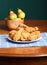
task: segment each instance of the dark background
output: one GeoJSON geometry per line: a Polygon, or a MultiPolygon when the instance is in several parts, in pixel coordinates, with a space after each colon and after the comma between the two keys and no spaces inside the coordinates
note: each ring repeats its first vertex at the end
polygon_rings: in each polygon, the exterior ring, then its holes
{"type": "Polygon", "coordinates": [[[9,12],[10,8],[11,9],[16,13],[17,13],[17,8],[19,8],[23,10],[26,14],[26,19],[36,19],[40,20],[38,19],[45,20],[47,19],[47,0],[0,0],[0,20],[1,20],[8,16],[9,12]]]}

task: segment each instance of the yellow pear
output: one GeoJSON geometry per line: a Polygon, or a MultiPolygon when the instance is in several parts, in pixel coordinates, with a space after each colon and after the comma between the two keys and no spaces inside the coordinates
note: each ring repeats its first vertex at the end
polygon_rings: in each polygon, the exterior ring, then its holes
{"type": "Polygon", "coordinates": [[[24,12],[20,9],[18,9],[18,16],[19,18],[23,18],[24,20],[25,16],[25,12],[24,12]]]}
{"type": "Polygon", "coordinates": [[[9,15],[9,19],[13,20],[18,17],[17,16],[13,11],[10,11],[9,15]]]}
{"type": "Polygon", "coordinates": [[[22,10],[18,8],[18,14],[22,12],[22,10]]]}

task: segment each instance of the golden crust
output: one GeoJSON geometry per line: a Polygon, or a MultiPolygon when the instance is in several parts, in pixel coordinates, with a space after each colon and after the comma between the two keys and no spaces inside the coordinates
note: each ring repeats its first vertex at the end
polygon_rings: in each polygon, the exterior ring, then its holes
{"type": "Polygon", "coordinates": [[[36,39],[40,37],[41,35],[40,30],[39,32],[38,27],[30,27],[24,24],[20,24],[22,25],[18,25],[20,26],[15,30],[10,31],[9,34],[10,38],[16,41],[20,40],[23,41],[31,41],[36,39]]]}

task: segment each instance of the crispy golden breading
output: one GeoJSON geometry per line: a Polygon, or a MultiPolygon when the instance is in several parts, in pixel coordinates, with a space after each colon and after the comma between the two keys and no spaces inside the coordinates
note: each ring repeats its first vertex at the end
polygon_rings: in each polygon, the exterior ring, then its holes
{"type": "Polygon", "coordinates": [[[20,35],[17,34],[19,33],[15,34],[13,37],[13,40],[18,41],[16,40],[20,40],[20,35]]]}
{"type": "Polygon", "coordinates": [[[22,41],[26,41],[28,39],[24,38],[21,34],[20,40],[22,41]]]}
{"type": "Polygon", "coordinates": [[[23,28],[20,28],[19,32],[18,30],[17,33],[13,36],[13,40],[18,41],[16,40],[20,40],[21,34],[23,30],[23,28]]]}
{"type": "Polygon", "coordinates": [[[15,30],[10,31],[9,34],[10,38],[16,41],[20,40],[23,41],[32,41],[40,37],[41,35],[40,31],[38,31],[38,27],[30,27],[24,24],[20,24],[18,28],[15,30]]]}
{"type": "Polygon", "coordinates": [[[35,30],[39,30],[39,28],[37,27],[35,27],[35,30]]]}
{"type": "Polygon", "coordinates": [[[35,40],[36,38],[37,40],[37,35],[30,35],[28,39],[31,41],[35,40]]]}
{"type": "Polygon", "coordinates": [[[31,32],[34,32],[35,30],[35,28],[34,27],[30,27],[31,32]]]}
{"type": "Polygon", "coordinates": [[[26,27],[25,29],[27,32],[31,32],[31,28],[30,27],[26,27]]]}
{"type": "Polygon", "coordinates": [[[17,32],[16,30],[13,30],[9,32],[9,34],[13,34],[17,32]]]}
{"type": "Polygon", "coordinates": [[[26,27],[25,30],[30,33],[31,32],[35,31],[35,28],[31,27],[26,27]]]}
{"type": "Polygon", "coordinates": [[[30,33],[28,33],[28,32],[24,30],[21,35],[26,39],[29,37],[30,33]]]}
{"type": "Polygon", "coordinates": [[[18,32],[16,30],[13,30],[9,32],[9,36],[12,40],[13,36],[18,32]]]}

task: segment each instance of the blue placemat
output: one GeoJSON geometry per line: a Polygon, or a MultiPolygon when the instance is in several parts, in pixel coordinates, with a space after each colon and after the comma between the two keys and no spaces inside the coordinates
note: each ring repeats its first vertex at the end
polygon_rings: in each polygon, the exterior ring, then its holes
{"type": "Polygon", "coordinates": [[[30,43],[22,44],[15,43],[10,41],[6,38],[8,38],[8,35],[0,35],[0,48],[8,48],[19,47],[23,47],[36,46],[47,46],[47,32],[41,33],[42,35],[41,34],[42,37],[39,41],[30,43]]]}

